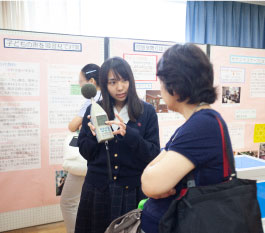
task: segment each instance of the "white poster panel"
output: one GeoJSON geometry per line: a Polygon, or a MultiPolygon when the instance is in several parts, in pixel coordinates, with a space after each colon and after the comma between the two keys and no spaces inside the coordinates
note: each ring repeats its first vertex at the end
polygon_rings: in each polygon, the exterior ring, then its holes
{"type": "Polygon", "coordinates": [[[40,106],[39,102],[0,102],[0,152],[0,171],[5,171],[24,170],[29,169],[40,168],[41,157],[40,150],[40,106]]]}

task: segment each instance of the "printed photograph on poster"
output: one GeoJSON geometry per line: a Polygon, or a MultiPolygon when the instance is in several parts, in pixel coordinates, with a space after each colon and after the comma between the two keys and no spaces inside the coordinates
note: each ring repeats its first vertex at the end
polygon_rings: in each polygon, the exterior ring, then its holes
{"type": "Polygon", "coordinates": [[[146,102],[147,102],[153,105],[157,113],[167,113],[168,111],[168,110],[167,106],[162,98],[160,90],[146,90],[146,102]]]}
{"type": "Polygon", "coordinates": [[[63,188],[67,175],[67,171],[61,170],[59,171],[55,171],[55,175],[56,191],[56,196],[60,196],[62,192],[63,188]]]}
{"type": "Polygon", "coordinates": [[[259,150],[259,158],[264,159],[265,161],[265,143],[260,143],[259,150]]]}
{"type": "Polygon", "coordinates": [[[251,156],[257,158],[258,158],[258,151],[256,150],[254,151],[242,151],[237,153],[237,155],[246,155],[251,156]]]}
{"type": "Polygon", "coordinates": [[[222,104],[239,104],[240,102],[241,87],[222,87],[222,104]]]}

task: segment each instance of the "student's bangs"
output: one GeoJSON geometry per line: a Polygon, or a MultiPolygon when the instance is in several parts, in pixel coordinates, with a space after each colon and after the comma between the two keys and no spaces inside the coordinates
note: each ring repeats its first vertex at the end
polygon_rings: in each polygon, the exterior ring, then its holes
{"type": "Polygon", "coordinates": [[[127,81],[131,80],[130,79],[130,76],[128,72],[124,66],[122,65],[118,65],[112,68],[111,69],[114,75],[114,78],[118,80],[123,79],[127,81]]]}

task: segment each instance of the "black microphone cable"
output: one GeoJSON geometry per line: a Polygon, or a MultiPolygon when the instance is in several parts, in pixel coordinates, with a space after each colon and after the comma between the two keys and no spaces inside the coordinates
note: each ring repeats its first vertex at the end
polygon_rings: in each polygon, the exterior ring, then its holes
{"type": "Polygon", "coordinates": [[[107,154],[107,160],[108,170],[109,180],[112,181],[112,172],[110,158],[109,150],[108,141],[105,141],[105,145],[107,154]]]}

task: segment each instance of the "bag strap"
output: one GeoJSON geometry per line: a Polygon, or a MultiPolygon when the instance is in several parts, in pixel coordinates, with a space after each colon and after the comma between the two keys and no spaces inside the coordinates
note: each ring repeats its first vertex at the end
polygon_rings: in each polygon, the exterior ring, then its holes
{"type": "Polygon", "coordinates": [[[236,174],[234,160],[234,156],[232,151],[228,146],[228,138],[224,131],[224,126],[226,129],[226,131],[228,131],[227,129],[219,118],[216,116],[221,132],[222,138],[223,157],[223,171],[224,177],[228,177],[228,178],[232,177],[236,177],[236,174]]]}
{"type": "MultiPolygon", "coordinates": [[[[234,158],[234,154],[233,156],[232,150],[229,149],[228,144],[228,138],[224,131],[224,127],[228,132],[227,128],[219,118],[216,114],[215,116],[219,125],[222,139],[222,143],[223,159],[223,171],[224,179],[227,180],[234,177],[237,177],[235,169],[234,158]]],[[[187,188],[195,187],[196,186],[194,178],[193,171],[189,172],[191,173],[188,173],[186,177],[185,176],[184,184],[186,183],[187,188]]]]}

